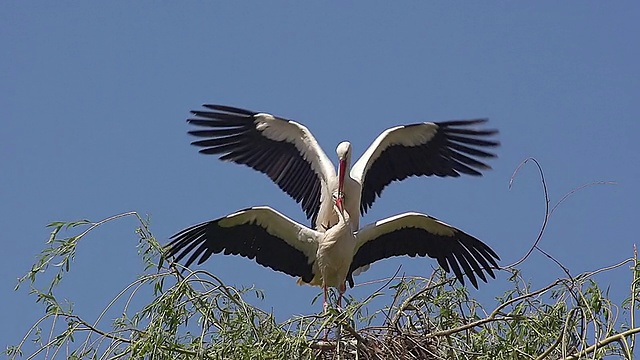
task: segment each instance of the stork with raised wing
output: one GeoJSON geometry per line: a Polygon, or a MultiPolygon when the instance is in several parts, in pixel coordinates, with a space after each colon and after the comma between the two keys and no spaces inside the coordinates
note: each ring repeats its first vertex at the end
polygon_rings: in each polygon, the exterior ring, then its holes
{"type": "Polygon", "coordinates": [[[220,159],[246,165],[267,175],[285,192],[299,203],[315,228],[319,230],[327,229],[338,223],[338,215],[333,209],[331,198],[336,191],[344,195],[345,209],[351,216],[351,223],[354,231],[358,229],[360,214],[364,215],[386,186],[392,182],[414,176],[458,177],[462,174],[478,176],[491,167],[476,158],[491,158],[495,155],[482,149],[498,146],[499,142],[487,138],[497,134],[497,130],[487,129],[474,129],[476,125],[484,124],[488,119],[478,119],[435,122],[426,122],[394,127],[386,130],[373,142],[349,172],[352,151],[350,142],[341,142],[337,148],[338,162],[338,177],[332,163],[307,128],[297,122],[267,114],[228,106],[204,104],[206,110],[192,111],[194,118],[188,119],[189,123],[207,129],[191,130],[190,134],[203,139],[192,142],[203,154],[220,154],[220,159]]]}
{"type": "Polygon", "coordinates": [[[295,277],[300,277],[304,282],[324,287],[324,305],[326,311],[328,287],[339,288],[338,307],[346,287],[345,282],[356,269],[386,258],[405,255],[435,258],[440,266],[448,273],[452,271],[460,282],[464,285],[464,274],[476,289],[478,285],[477,277],[486,282],[485,273],[494,278],[493,268],[497,268],[498,255],[488,246],[476,238],[432,217],[423,214],[410,212],[394,216],[368,225],[356,232],[352,232],[349,213],[343,206],[342,199],[339,195],[332,204],[338,217],[338,223],[325,231],[313,230],[290,219],[269,207],[254,207],[242,210],[218,219],[201,223],[185,229],[172,236],[172,240],[167,246],[167,256],[176,256],[175,261],[180,261],[191,253],[184,264],[187,268],[197,260],[197,264],[203,264],[212,254],[239,255],[254,260],[259,264],[295,277]]]}

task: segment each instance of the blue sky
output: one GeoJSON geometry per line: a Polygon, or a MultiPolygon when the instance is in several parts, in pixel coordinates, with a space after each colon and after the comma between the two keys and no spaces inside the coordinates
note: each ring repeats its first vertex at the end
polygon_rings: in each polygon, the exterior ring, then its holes
{"type": "MultiPolygon", "coordinates": [[[[188,112],[204,103],[226,104],[280,115],[306,124],[332,159],[339,141],[351,140],[356,158],[385,128],[413,122],[488,117],[490,126],[500,129],[498,157],[484,177],[449,179],[414,178],[389,186],[361,222],[365,224],[406,211],[425,212],[479,237],[495,249],[507,265],[521,257],[532,244],[543,218],[544,203],[538,174],[533,166],[523,168],[509,191],[509,178],[521,160],[534,156],[544,167],[552,203],[579,185],[596,181],[616,181],[618,185],[591,187],[575,195],[557,210],[540,245],[576,274],[616,263],[632,255],[640,197],[636,135],[640,129],[640,48],[637,44],[639,5],[632,1],[563,3],[545,1],[521,3],[491,2],[416,2],[393,5],[383,2],[316,4],[288,2],[200,3],[49,3],[3,2],[0,6],[0,168],[0,216],[4,255],[0,267],[0,338],[14,344],[43,311],[23,289],[13,293],[16,278],[25,273],[48,237],[47,222],[86,218],[96,221],[114,214],[132,210],[151,217],[153,234],[162,242],[183,227],[254,205],[268,205],[306,224],[301,208],[260,173],[198,154],[186,132],[188,112]]],[[[106,225],[82,242],[62,297],[71,297],[79,314],[93,319],[113,295],[143,271],[136,249],[135,221],[127,219],[106,225]]],[[[214,256],[203,266],[231,285],[254,286],[266,290],[266,300],[257,303],[280,318],[320,311],[322,305],[310,303],[320,289],[296,286],[294,279],[241,258],[214,256]]],[[[378,263],[355,281],[362,282],[391,276],[402,263],[401,273],[427,276],[436,262],[426,259],[391,259],[378,263]]],[[[521,267],[534,286],[541,287],[564,275],[560,268],[536,252],[521,267]]],[[[632,275],[626,268],[597,277],[619,304],[625,295],[632,275]]],[[[489,303],[508,286],[505,274],[471,294],[489,303]]],[[[350,294],[360,298],[377,289],[377,285],[355,288],[350,294]]]]}

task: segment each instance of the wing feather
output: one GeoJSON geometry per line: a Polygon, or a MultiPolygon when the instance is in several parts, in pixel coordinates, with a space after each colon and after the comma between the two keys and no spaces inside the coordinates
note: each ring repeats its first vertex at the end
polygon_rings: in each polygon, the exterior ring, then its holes
{"type": "Polygon", "coordinates": [[[203,107],[214,110],[222,111],[232,113],[241,114],[245,115],[250,116],[254,114],[252,111],[230,106],[220,105],[204,104],[203,107]]]}

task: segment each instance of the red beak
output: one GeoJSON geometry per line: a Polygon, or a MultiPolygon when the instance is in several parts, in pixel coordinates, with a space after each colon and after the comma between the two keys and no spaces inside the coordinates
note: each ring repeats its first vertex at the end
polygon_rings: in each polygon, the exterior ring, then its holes
{"type": "Polygon", "coordinates": [[[347,167],[345,159],[341,159],[339,160],[338,171],[338,195],[336,200],[336,204],[340,210],[341,211],[343,211],[343,202],[344,194],[343,190],[344,186],[344,180],[346,173],[346,167],[347,167]]]}
{"type": "Polygon", "coordinates": [[[344,195],[343,191],[344,185],[344,181],[346,173],[346,167],[347,167],[345,159],[340,159],[339,161],[338,170],[339,174],[338,175],[338,187],[339,197],[343,197],[344,195]]]}

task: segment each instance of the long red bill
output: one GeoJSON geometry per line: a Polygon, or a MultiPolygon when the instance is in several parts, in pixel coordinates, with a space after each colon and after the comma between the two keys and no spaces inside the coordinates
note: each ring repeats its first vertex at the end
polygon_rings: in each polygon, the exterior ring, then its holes
{"type": "Polygon", "coordinates": [[[346,173],[346,167],[347,167],[345,159],[340,159],[339,161],[338,170],[339,174],[338,175],[338,187],[339,197],[343,197],[344,195],[343,189],[344,187],[344,181],[346,173]]]}

